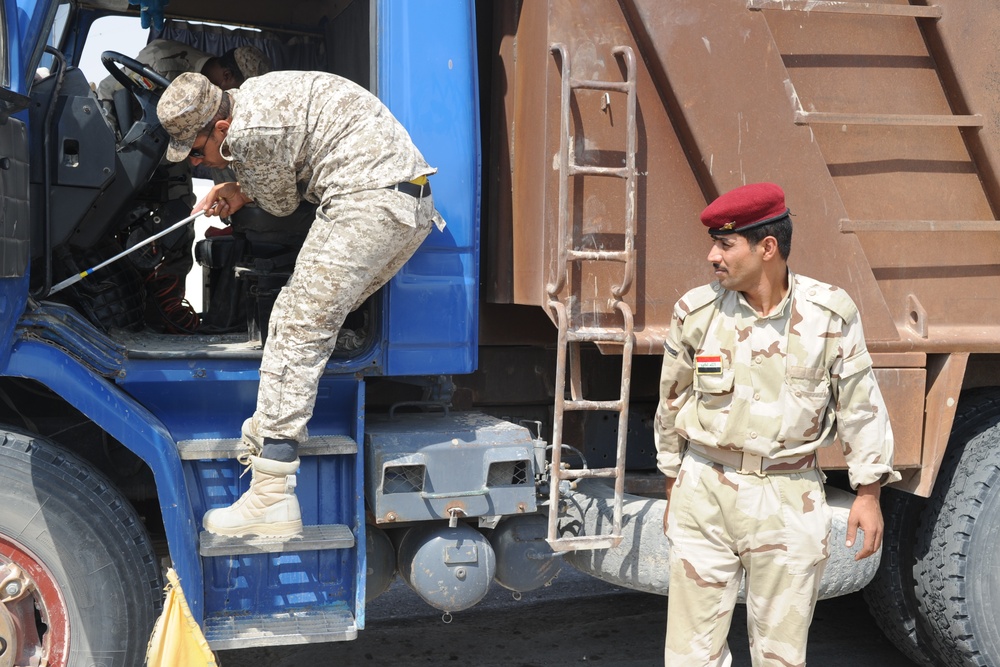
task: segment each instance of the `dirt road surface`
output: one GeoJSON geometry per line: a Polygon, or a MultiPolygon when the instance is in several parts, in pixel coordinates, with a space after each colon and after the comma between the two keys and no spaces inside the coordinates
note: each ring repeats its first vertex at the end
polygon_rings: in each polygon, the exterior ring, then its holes
{"type": "MultiPolygon", "coordinates": [[[[226,651],[219,655],[222,667],[283,667],[318,665],[398,667],[420,665],[495,667],[579,667],[583,665],[630,667],[662,665],[662,645],[666,614],[666,598],[623,589],[593,579],[567,567],[550,586],[515,599],[510,592],[495,584],[483,602],[467,611],[454,614],[451,624],[442,623],[441,613],[425,604],[398,579],[387,592],[367,606],[367,627],[353,642],[226,651]]],[[[869,615],[860,594],[819,602],[812,627],[809,651],[809,667],[909,667],[913,665],[882,636],[869,615]]],[[[729,637],[735,666],[750,666],[744,606],[738,606],[729,637]]]]}

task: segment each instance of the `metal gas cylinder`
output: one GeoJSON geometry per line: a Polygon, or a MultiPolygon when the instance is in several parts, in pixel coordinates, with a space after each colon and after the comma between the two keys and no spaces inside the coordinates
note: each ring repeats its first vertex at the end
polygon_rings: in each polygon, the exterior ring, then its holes
{"type": "Polygon", "coordinates": [[[366,534],[366,558],[367,562],[366,589],[366,601],[370,602],[387,590],[396,573],[396,554],[392,543],[386,532],[369,523],[365,526],[366,534]]]}
{"type": "Polygon", "coordinates": [[[405,582],[430,605],[447,612],[461,611],[478,603],[485,595],[496,572],[496,557],[488,539],[477,530],[465,524],[458,524],[453,527],[438,525],[411,527],[401,539],[398,551],[399,571],[405,582]]]}
{"type": "Polygon", "coordinates": [[[556,555],[546,541],[547,531],[547,519],[539,515],[506,517],[490,535],[489,540],[495,552],[497,565],[495,579],[504,587],[517,592],[525,592],[537,589],[551,582],[558,574],[562,565],[562,559],[556,555]]]}

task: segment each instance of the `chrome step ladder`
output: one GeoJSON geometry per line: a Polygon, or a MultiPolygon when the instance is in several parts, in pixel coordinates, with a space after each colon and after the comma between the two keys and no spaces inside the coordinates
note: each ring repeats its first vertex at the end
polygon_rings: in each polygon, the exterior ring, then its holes
{"type": "Polygon", "coordinates": [[[573,78],[570,57],[564,44],[551,44],[550,50],[559,56],[561,68],[561,131],[559,161],[558,244],[554,278],[547,284],[548,308],[558,327],[557,362],[550,476],[550,492],[547,542],[557,552],[610,548],[621,543],[621,532],[632,355],[634,344],[632,308],[623,300],[635,278],[636,178],[636,65],[633,50],[627,46],[617,46],[611,51],[626,64],[625,80],[616,82],[573,78]],[[578,165],[572,135],[571,96],[575,90],[606,91],[605,104],[611,92],[625,94],[627,100],[625,166],[619,167],[578,165]],[[624,245],[622,250],[587,250],[577,246],[568,205],[570,179],[575,176],[595,176],[623,179],[625,184],[624,245]],[[563,423],[565,411],[615,411],[619,414],[615,468],[573,469],[562,463],[563,423]],[[561,483],[572,483],[584,478],[606,478],[614,480],[613,523],[609,534],[586,536],[559,534],[561,483]],[[617,310],[621,320],[620,327],[579,326],[570,304],[579,302],[579,295],[571,293],[559,297],[567,284],[570,268],[584,262],[620,262],[624,267],[620,284],[613,286],[609,295],[609,308],[617,310]],[[619,400],[597,401],[584,399],[582,389],[580,348],[583,343],[621,345],[622,366],[619,400]],[[570,377],[570,399],[565,398],[567,365],[570,377]]]}

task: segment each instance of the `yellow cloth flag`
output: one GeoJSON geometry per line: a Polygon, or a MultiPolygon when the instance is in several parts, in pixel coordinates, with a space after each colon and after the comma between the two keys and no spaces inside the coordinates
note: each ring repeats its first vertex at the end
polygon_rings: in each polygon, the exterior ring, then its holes
{"type": "Polygon", "coordinates": [[[171,568],[166,572],[168,581],[163,611],[154,626],[147,650],[146,667],[218,667],[215,657],[210,649],[199,625],[195,622],[181,588],[179,579],[175,571],[171,568]]]}

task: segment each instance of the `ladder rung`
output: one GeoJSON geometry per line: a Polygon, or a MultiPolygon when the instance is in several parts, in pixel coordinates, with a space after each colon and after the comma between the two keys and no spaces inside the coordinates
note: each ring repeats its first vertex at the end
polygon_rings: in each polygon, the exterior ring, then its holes
{"type": "Polygon", "coordinates": [[[601,468],[599,469],[566,469],[558,471],[558,477],[565,480],[578,479],[603,478],[608,478],[615,479],[619,476],[617,468],[601,468]]]}
{"type": "Polygon", "coordinates": [[[923,220],[852,220],[842,219],[839,224],[842,233],[867,232],[1000,232],[1000,221],[994,220],[955,220],[945,221],[923,220]]]}
{"type": "Polygon", "coordinates": [[[576,329],[567,331],[567,340],[570,342],[613,342],[622,343],[626,342],[627,334],[623,331],[612,329],[576,329]]]}
{"type": "Polygon", "coordinates": [[[569,84],[571,89],[580,90],[591,90],[614,91],[625,93],[629,93],[631,85],[627,82],[623,81],[618,82],[597,80],[587,80],[571,78],[569,84]]]}
{"type": "Polygon", "coordinates": [[[569,249],[566,253],[568,260],[583,261],[609,261],[626,262],[629,260],[631,253],[624,251],[600,251],[573,249],[569,249]]]}
{"type": "Polygon", "coordinates": [[[616,411],[620,411],[622,403],[620,400],[612,401],[568,400],[564,402],[564,410],[571,411],[601,410],[616,411]]]}
{"type": "Polygon", "coordinates": [[[575,164],[569,164],[569,176],[580,175],[608,176],[626,179],[630,176],[628,168],[623,167],[609,167],[583,166],[575,164]]]}
{"type": "Polygon", "coordinates": [[[212,650],[244,649],[254,647],[345,641],[357,639],[357,626],[353,615],[343,607],[330,607],[326,608],[299,610],[251,615],[238,612],[230,616],[222,615],[205,618],[205,638],[212,650]]]}
{"type": "Polygon", "coordinates": [[[854,113],[818,112],[796,111],[795,116],[795,123],[799,125],[822,124],[869,125],[896,126],[930,126],[953,127],[982,127],[984,123],[982,115],[978,114],[968,115],[931,115],[909,114],[876,114],[854,113]]]}
{"type": "Polygon", "coordinates": [[[905,17],[928,18],[941,18],[943,14],[942,9],[936,6],[919,6],[886,4],[871,2],[851,2],[820,0],[749,0],[748,9],[754,10],[771,9],[812,12],[856,14],[905,17]]]}
{"type": "Polygon", "coordinates": [[[578,537],[559,538],[555,540],[546,540],[554,552],[561,552],[574,551],[586,549],[596,549],[613,548],[619,545],[622,539],[621,537],[603,536],[582,536],[578,537]]]}
{"type": "MultiPolygon", "coordinates": [[[[212,439],[186,440],[177,442],[177,446],[181,460],[196,460],[236,458],[247,450],[240,438],[214,438],[212,439]]],[[[300,444],[299,451],[299,456],[318,456],[352,454],[357,452],[357,442],[349,436],[343,435],[319,435],[312,436],[305,442],[300,444]]]]}
{"type": "Polygon", "coordinates": [[[348,526],[339,524],[304,526],[302,534],[288,538],[251,535],[239,537],[218,535],[205,531],[200,532],[199,552],[201,556],[229,556],[253,554],[327,550],[334,549],[349,549],[354,547],[355,541],[353,533],[348,526]]]}

